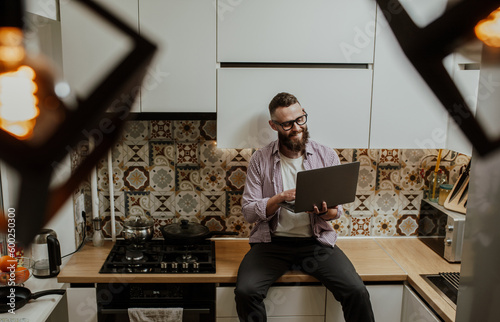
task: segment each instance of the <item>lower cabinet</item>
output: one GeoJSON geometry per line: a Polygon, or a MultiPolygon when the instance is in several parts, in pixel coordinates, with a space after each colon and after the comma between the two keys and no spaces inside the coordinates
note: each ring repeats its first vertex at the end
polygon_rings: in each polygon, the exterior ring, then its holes
{"type": "MultiPolygon", "coordinates": [[[[322,286],[277,286],[271,287],[264,302],[266,306],[266,310],[268,314],[268,321],[307,322],[323,322],[325,309],[326,295],[326,289],[322,286]]],[[[234,296],[234,286],[217,287],[216,294],[216,322],[238,322],[234,296]]]]}
{"type": "MultiPolygon", "coordinates": [[[[375,318],[375,321],[392,322],[397,322],[401,321],[401,317],[403,296],[403,284],[395,284],[393,285],[367,285],[367,289],[369,293],[375,318]]],[[[340,303],[336,301],[331,292],[327,292],[325,322],[338,322],[345,321],[340,303]]]]}
{"type": "Polygon", "coordinates": [[[406,285],[405,284],[403,294],[403,306],[402,313],[401,322],[416,322],[414,321],[423,322],[437,322],[441,321],[428,307],[414,292],[411,288],[406,285]]]}
{"type": "MultiPolygon", "coordinates": [[[[270,288],[265,303],[269,321],[312,322],[320,321],[333,322],[344,321],[341,305],[324,286],[276,286],[270,288]]],[[[369,292],[376,321],[393,322],[397,322],[401,321],[403,297],[403,284],[392,284],[390,285],[366,285],[369,292]]],[[[234,298],[234,287],[218,287],[216,291],[216,318],[217,322],[238,322],[234,298]]]]}
{"type": "Polygon", "coordinates": [[[97,308],[96,293],[96,289],[92,287],[87,287],[77,288],[71,287],[66,289],[68,308],[68,313],[69,321],[74,322],[97,322],[97,308]]]}

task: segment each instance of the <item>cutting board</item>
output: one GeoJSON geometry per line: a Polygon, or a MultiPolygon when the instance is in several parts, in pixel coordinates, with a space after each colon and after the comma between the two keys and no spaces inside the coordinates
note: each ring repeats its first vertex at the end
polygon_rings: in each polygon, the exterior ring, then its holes
{"type": "Polygon", "coordinates": [[[469,172],[470,174],[470,160],[464,171],[460,176],[444,203],[443,206],[447,209],[465,214],[466,213],[466,209],[468,198],[469,179],[470,179],[469,172]]]}

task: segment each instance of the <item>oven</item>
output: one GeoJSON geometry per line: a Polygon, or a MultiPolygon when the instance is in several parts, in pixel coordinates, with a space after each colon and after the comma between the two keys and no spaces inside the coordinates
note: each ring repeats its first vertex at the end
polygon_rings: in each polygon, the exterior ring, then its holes
{"type": "Polygon", "coordinates": [[[97,294],[98,322],[122,322],[129,321],[128,314],[128,308],[183,308],[183,321],[188,322],[215,322],[215,284],[211,283],[201,284],[196,283],[192,284],[185,283],[179,284],[170,283],[166,284],[145,284],[143,283],[133,284],[110,283],[108,284],[97,284],[97,294]]]}
{"type": "MultiPolygon", "coordinates": [[[[99,322],[108,322],[129,321],[128,314],[128,308],[183,308],[183,321],[190,322],[210,322],[215,321],[215,305],[216,289],[214,283],[125,283],[117,281],[113,283],[103,283],[97,284],[96,291],[98,318],[99,322]]],[[[123,240],[117,240],[98,273],[106,274],[215,274],[215,248],[213,241],[207,240],[196,245],[169,245],[163,240],[152,240],[139,245],[131,244],[123,240]]]]}
{"type": "Polygon", "coordinates": [[[459,262],[461,261],[465,224],[465,215],[460,213],[449,210],[438,204],[424,199],[421,204],[419,220],[418,237],[421,241],[449,262],[459,262]]]}

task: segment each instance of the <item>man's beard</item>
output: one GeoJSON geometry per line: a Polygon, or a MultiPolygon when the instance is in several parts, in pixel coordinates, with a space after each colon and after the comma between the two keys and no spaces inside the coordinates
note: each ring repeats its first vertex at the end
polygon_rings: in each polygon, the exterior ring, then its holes
{"type": "MultiPolygon", "coordinates": [[[[302,130],[303,136],[302,134],[302,139],[299,141],[293,141],[286,135],[280,132],[278,132],[279,142],[288,149],[294,152],[301,152],[305,150],[306,143],[308,142],[309,137],[309,133],[307,127],[306,127],[302,130]]],[[[301,133],[299,132],[293,132],[296,133],[301,133]]]]}

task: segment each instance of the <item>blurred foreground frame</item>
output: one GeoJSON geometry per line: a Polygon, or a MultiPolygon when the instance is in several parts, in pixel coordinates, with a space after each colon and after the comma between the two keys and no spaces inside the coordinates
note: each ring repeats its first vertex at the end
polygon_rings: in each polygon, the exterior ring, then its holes
{"type": "Polygon", "coordinates": [[[460,46],[475,38],[474,31],[475,25],[500,6],[500,0],[464,0],[453,5],[441,16],[423,28],[418,27],[413,21],[398,0],[376,0],[388,22],[404,53],[453,119],[480,155],[484,156],[500,147],[500,137],[492,140],[487,136],[486,132],[476,119],[453,81],[443,65],[442,60],[460,46]]]}
{"type": "MultiPolygon", "coordinates": [[[[116,68],[110,71],[85,99],[78,98],[75,110],[67,110],[66,118],[44,143],[34,146],[18,140],[3,130],[0,130],[0,158],[10,166],[19,172],[21,180],[17,207],[15,211],[15,239],[22,245],[29,245],[36,234],[58,211],[119,137],[126,122],[147,70],[157,48],[155,44],[146,39],[101,6],[90,0],[76,0],[112,26],[130,38],[133,44],[131,49],[118,64],[116,68]],[[83,133],[97,133],[101,136],[100,142],[96,142],[94,149],[73,172],[67,181],[53,189],[49,187],[51,178],[58,164],[80,143],[88,141],[83,133]],[[120,101],[119,107],[112,111],[107,109],[123,95],[127,95],[127,100],[120,101]]],[[[0,233],[12,232],[5,215],[1,215],[0,233]]]]}

